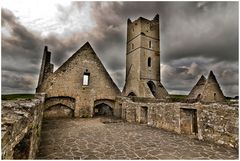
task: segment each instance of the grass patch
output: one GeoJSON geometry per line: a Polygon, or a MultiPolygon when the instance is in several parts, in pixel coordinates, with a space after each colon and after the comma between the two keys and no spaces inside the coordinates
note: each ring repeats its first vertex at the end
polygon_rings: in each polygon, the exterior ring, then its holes
{"type": "Polygon", "coordinates": [[[30,99],[34,98],[35,95],[33,94],[8,94],[6,95],[2,95],[2,100],[10,100],[25,99],[30,99]]]}
{"type": "Polygon", "coordinates": [[[186,99],[187,95],[170,95],[171,98],[186,99]]]}
{"type": "Polygon", "coordinates": [[[188,95],[170,95],[171,98],[173,102],[181,102],[186,100],[187,96],[188,95]]]}

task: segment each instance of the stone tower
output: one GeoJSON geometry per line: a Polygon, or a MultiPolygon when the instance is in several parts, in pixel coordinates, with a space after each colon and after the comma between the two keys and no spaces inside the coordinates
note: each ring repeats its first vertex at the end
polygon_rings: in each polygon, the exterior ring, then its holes
{"type": "Polygon", "coordinates": [[[51,52],[48,51],[48,47],[46,46],[45,46],[43,55],[41,67],[39,77],[38,84],[36,90],[36,92],[41,92],[41,85],[53,72],[54,65],[50,63],[51,59],[51,52]]]}
{"type": "Polygon", "coordinates": [[[125,85],[123,91],[123,95],[127,96],[150,97],[160,98],[164,98],[169,95],[162,85],[160,81],[160,50],[159,27],[159,15],[156,15],[153,20],[148,20],[141,17],[132,22],[129,18],[127,24],[127,38],[126,61],[126,76],[125,85]]]}

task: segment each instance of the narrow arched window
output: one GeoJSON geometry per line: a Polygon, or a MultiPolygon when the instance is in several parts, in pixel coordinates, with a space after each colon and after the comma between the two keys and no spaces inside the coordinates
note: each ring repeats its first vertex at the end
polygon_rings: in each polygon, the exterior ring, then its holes
{"type": "Polygon", "coordinates": [[[148,67],[151,67],[151,58],[149,56],[148,61],[148,67]]]}
{"type": "Polygon", "coordinates": [[[149,41],[149,48],[152,48],[152,43],[153,42],[149,41]]]}
{"type": "Polygon", "coordinates": [[[132,42],[132,49],[134,49],[134,44],[132,42]]]}

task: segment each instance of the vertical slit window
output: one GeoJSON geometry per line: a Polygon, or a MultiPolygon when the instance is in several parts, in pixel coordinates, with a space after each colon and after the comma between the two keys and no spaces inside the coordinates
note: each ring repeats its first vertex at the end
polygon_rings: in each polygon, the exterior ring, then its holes
{"type": "Polygon", "coordinates": [[[152,48],[152,43],[153,42],[149,41],[149,48],[152,48]]]}
{"type": "Polygon", "coordinates": [[[148,67],[151,67],[151,58],[149,56],[148,61],[148,67]]]}
{"type": "Polygon", "coordinates": [[[134,44],[132,42],[132,49],[134,49],[134,44]]]}

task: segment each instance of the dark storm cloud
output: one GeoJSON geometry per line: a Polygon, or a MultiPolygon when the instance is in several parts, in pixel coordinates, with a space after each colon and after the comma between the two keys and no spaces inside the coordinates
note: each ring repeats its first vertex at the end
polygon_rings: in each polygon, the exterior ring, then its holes
{"type": "Polygon", "coordinates": [[[168,64],[164,64],[160,67],[162,67],[162,81],[163,83],[170,93],[173,93],[177,91],[186,91],[183,93],[188,94],[193,87],[197,82],[201,76],[202,75],[203,75],[207,78],[210,71],[211,70],[213,71],[222,89],[224,94],[228,96],[228,95],[233,96],[238,95],[238,62],[232,63],[222,61],[222,62],[205,61],[205,59],[201,58],[197,59],[195,62],[193,58],[190,59],[186,58],[177,63],[175,62],[169,62],[168,64]]]}
{"type": "MultiPolygon", "coordinates": [[[[210,70],[213,70],[220,79],[226,94],[229,95],[238,95],[237,89],[229,91],[225,89],[230,87],[225,85],[228,83],[233,85],[237,85],[238,79],[238,70],[233,69],[234,66],[227,67],[227,70],[234,71],[236,77],[234,77],[234,83],[227,79],[222,77],[220,73],[226,70],[225,68],[227,63],[218,64],[218,62],[237,62],[238,58],[238,7],[237,2],[232,2],[228,3],[224,2],[143,2],[123,2],[103,3],[100,2],[92,4],[93,11],[92,14],[97,24],[96,28],[98,28],[95,32],[102,32],[104,36],[95,43],[98,48],[103,48],[100,53],[104,53],[102,61],[106,61],[109,57],[110,53],[114,53],[112,57],[114,61],[117,54],[125,53],[126,27],[126,22],[127,18],[134,20],[140,16],[152,19],[156,13],[160,13],[161,33],[160,37],[161,43],[161,61],[173,68],[172,74],[168,75],[162,68],[162,73],[163,81],[166,85],[167,89],[171,90],[190,91],[197,80],[202,74],[207,75],[210,70]],[[115,29],[121,28],[121,30],[114,30],[119,33],[114,36],[110,34],[111,30],[107,31],[108,28],[115,29]],[[118,46],[121,52],[117,52],[114,46],[118,46]],[[123,41],[115,42],[117,40],[121,40],[124,39],[123,41]],[[167,75],[169,77],[163,77],[167,75]]],[[[111,60],[106,63],[110,69],[119,69],[125,66],[123,57],[121,57],[118,64],[111,60]]],[[[124,78],[121,79],[123,82],[124,78]]]]}
{"type": "Polygon", "coordinates": [[[24,26],[20,23],[15,15],[9,10],[2,8],[2,28],[6,30],[2,32],[2,92],[6,93],[7,91],[11,92],[16,92],[20,91],[24,92],[24,90],[28,92],[29,90],[33,91],[36,86],[37,82],[36,75],[38,75],[40,68],[41,59],[44,45],[49,45],[50,49],[54,49],[54,54],[58,55],[54,57],[54,64],[59,65],[65,59],[68,51],[71,51],[75,48],[79,38],[73,37],[66,39],[65,38],[63,42],[60,36],[51,34],[47,37],[41,37],[40,34],[24,26]],[[29,79],[36,80],[31,82],[26,82],[25,78],[29,79]],[[10,75],[6,74],[8,73],[13,73],[10,75]],[[22,85],[26,83],[29,85],[22,85]]]}
{"type": "MultiPolygon", "coordinates": [[[[104,5],[100,2],[93,5],[94,10],[93,14],[97,22],[98,26],[105,28],[111,25],[117,28],[123,24],[126,26],[126,20],[129,16],[133,20],[140,16],[149,18],[153,18],[156,13],[159,13],[161,18],[161,26],[162,54],[163,52],[162,58],[167,61],[177,59],[184,57],[197,57],[200,55],[206,58],[213,58],[218,61],[220,60],[235,61],[238,57],[238,34],[238,8],[237,2],[207,2],[209,3],[201,2],[122,2],[124,3],[119,2],[109,3],[104,5]]],[[[115,38],[107,37],[111,40],[115,38]]]]}
{"type": "Polygon", "coordinates": [[[20,75],[19,72],[15,72],[2,70],[2,93],[12,93],[13,91],[19,93],[34,92],[35,88],[36,88],[35,84],[36,84],[37,75],[32,75],[21,73],[20,75]]]}
{"type": "Polygon", "coordinates": [[[41,41],[42,40],[39,40],[38,36],[34,34],[25,27],[17,22],[17,18],[14,16],[12,12],[6,9],[2,9],[2,27],[3,27],[7,28],[9,33],[12,36],[7,36],[4,34],[2,34],[2,58],[4,58],[8,56],[11,57],[18,57],[22,57],[22,52],[26,58],[30,58],[31,60],[32,61],[36,63],[35,59],[39,59],[39,55],[35,53],[39,52],[41,41]]]}
{"type": "Polygon", "coordinates": [[[8,25],[11,29],[10,36],[2,36],[2,62],[4,61],[2,68],[7,71],[16,71],[26,73],[38,74],[39,70],[43,47],[44,45],[48,45],[52,55],[53,62],[56,66],[60,65],[88,40],[100,58],[115,82],[122,89],[125,79],[125,63],[126,41],[127,18],[134,20],[140,16],[151,19],[158,13],[160,16],[161,64],[162,62],[161,75],[163,83],[169,92],[183,91],[188,93],[202,74],[207,76],[210,70],[213,70],[223,88],[224,94],[233,96],[238,94],[238,55],[238,2],[72,2],[69,7],[61,6],[57,7],[58,11],[57,18],[62,22],[68,22],[72,21],[72,16],[76,17],[80,16],[80,12],[86,5],[90,5],[90,14],[94,27],[81,31],[76,28],[71,28],[62,34],[51,33],[45,37],[39,36],[39,34],[28,28],[24,27],[10,11],[2,9],[2,26],[8,25]],[[20,60],[19,64],[15,62],[16,58],[20,60]],[[21,68],[16,67],[20,64],[21,68]],[[230,75],[234,75],[232,79],[230,75]]]}

